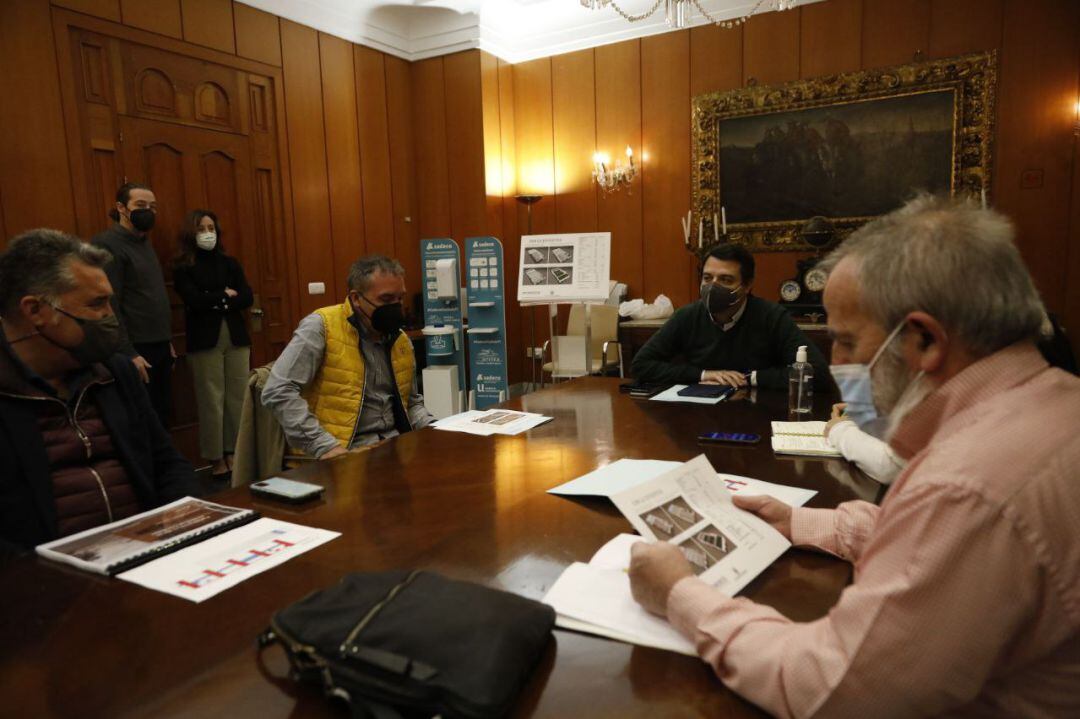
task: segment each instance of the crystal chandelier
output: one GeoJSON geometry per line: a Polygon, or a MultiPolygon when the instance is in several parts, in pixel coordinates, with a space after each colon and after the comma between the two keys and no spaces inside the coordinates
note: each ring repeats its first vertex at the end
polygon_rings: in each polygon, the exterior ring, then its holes
{"type": "Polygon", "coordinates": [[[595,153],[593,157],[594,168],[592,174],[593,181],[600,187],[604,194],[617,190],[624,185],[629,187],[637,172],[637,168],[634,162],[632,148],[628,145],[625,151],[628,163],[624,165],[617,161],[613,166],[609,157],[604,153],[595,153]]]}
{"type": "Polygon", "coordinates": [[[717,18],[703,8],[699,0],[656,0],[649,9],[639,14],[632,14],[624,10],[616,0],[580,0],[582,6],[591,10],[599,10],[610,6],[622,17],[630,22],[637,22],[649,18],[663,6],[666,24],[673,29],[681,29],[688,25],[690,10],[694,7],[709,22],[720,27],[731,28],[744,24],[752,16],[758,12],[772,10],[781,11],[794,8],[800,0],[757,0],[748,13],[740,17],[726,20],[717,18]]]}

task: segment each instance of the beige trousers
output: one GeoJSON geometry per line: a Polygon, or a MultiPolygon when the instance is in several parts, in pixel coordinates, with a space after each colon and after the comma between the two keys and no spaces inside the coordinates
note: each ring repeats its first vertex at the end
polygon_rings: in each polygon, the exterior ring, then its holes
{"type": "Polygon", "coordinates": [[[250,367],[250,347],[232,346],[227,325],[223,318],[217,344],[213,349],[188,353],[187,358],[193,374],[199,426],[200,453],[205,460],[215,461],[234,452],[244,395],[246,391],[250,367]]]}

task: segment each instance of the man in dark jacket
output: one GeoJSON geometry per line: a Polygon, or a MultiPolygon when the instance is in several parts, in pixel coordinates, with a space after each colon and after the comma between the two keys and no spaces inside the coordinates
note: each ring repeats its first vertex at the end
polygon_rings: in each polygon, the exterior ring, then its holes
{"type": "Polygon", "coordinates": [[[0,257],[0,456],[5,460],[0,480],[0,549],[31,548],[38,544],[123,518],[199,491],[192,466],[178,453],[158,419],[132,362],[117,352],[123,335],[110,303],[112,289],[103,268],[110,258],[108,253],[58,231],[38,229],[16,237],[0,257]]]}
{"type": "Polygon", "coordinates": [[[148,235],[156,223],[157,201],[151,189],[145,185],[131,182],[123,185],[117,190],[115,207],[109,212],[114,224],[94,237],[93,244],[106,250],[114,257],[104,268],[113,291],[112,304],[126,333],[119,351],[129,357],[145,384],[152,403],[163,425],[168,426],[171,403],[171,371],[176,356],[171,343],[171,305],[161,265],[148,235]]]}
{"type": "Polygon", "coordinates": [[[795,361],[798,347],[804,345],[808,347],[808,359],[815,369],[815,385],[825,389],[831,383],[827,362],[814,344],[808,340],[783,307],[751,295],[755,269],[753,257],[743,246],[726,244],[713,249],[705,259],[702,269],[701,300],[680,308],[653,336],[635,356],[632,365],[633,376],[641,382],[676,384],[713,383],[737,387],[752,386],[779,389],[788,387],[788,366],[795,361]]]}

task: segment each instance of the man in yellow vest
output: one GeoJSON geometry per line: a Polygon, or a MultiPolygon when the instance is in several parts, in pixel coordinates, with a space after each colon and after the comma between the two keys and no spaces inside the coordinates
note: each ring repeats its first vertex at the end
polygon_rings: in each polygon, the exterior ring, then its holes
{"type": "Polygon", "coordinates": [[[416,367],[411,342],[401,329],[404,319],[402,302],[406,292],[402,264],[381,254],[360,258],[351,266],[348,278],[349,293],[342,304],[321,308],[302,320],[287,347],[274,364],[261,396],[263,402],[281,424],[291,450],[323,461],[424,426],[433,420],[415,386],[416,367]]]}

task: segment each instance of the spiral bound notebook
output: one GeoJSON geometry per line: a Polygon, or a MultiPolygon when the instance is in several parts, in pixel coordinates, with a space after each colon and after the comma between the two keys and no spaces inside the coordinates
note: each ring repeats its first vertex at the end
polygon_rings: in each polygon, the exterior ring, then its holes
{"type": "Polygon", "coordinates": [[[110,576],[150,561],[156,558],[255,520],[260,515],[253,510],[225,506],[190,497],[186,497],[163,506],[134,516],[37,546],[36,552],[44,558],[69,564],[84,570],[110,576]]]}

